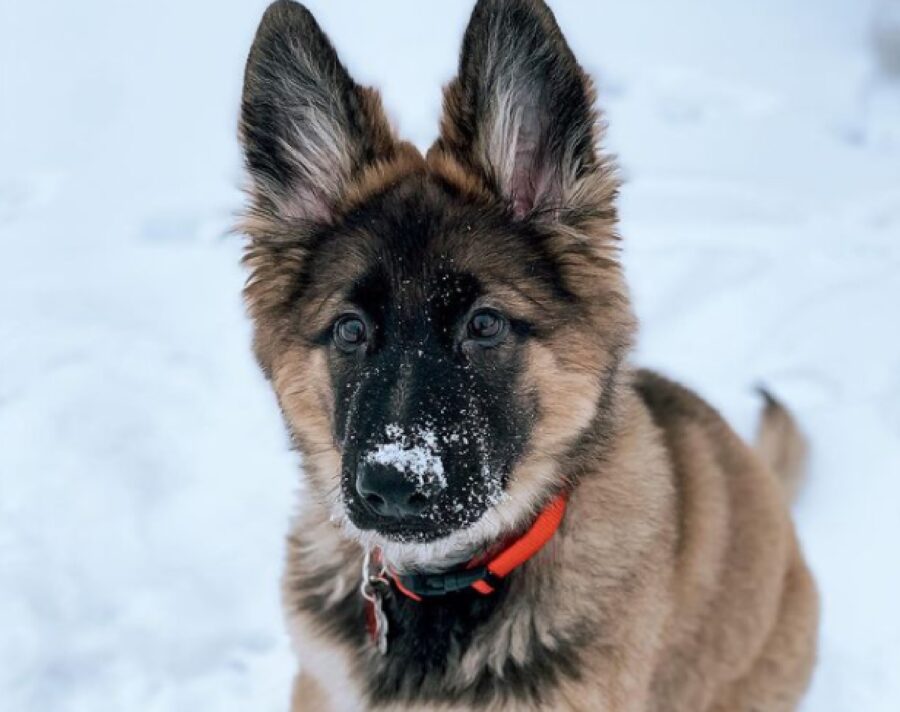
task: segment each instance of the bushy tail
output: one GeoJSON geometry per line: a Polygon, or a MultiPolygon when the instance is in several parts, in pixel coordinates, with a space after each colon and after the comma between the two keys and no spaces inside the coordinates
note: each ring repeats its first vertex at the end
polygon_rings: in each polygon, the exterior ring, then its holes
{"type": "Polygon", "coordinates": [[[786,496],[789,501],[793,501],[802,483],[805,474],[808,451],[808,442],[788,409],[766,390],[760,387],[759,391],[765,402],[757,432],[755,448],[760,457],[776,474],[784,486],[786,496]]]}

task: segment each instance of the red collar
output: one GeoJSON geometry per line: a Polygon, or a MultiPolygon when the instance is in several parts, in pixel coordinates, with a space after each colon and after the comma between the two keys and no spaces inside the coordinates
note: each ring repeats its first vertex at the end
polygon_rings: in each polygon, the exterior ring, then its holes
{"type": "Polygon", "coordinates": [[[538,553],[553,536],[559,527],[566,511],[568,494],[564,493],[557,496],[545,507],[528,530],[520,537],[485,561],[484,557],[477,557],[461,568],[438,574],[398,574],[388,571],[396,589],[412,600],[421,601],[425,598],[435,597],[471,588],[484,596],[494,592],[502,579],[538,553]]]}

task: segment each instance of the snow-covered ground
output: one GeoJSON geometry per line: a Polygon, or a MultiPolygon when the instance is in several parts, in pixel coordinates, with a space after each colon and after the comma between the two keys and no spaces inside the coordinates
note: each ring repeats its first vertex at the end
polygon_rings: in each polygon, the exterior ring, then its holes
{"type": "MultiPolygon", "coordinates": [[[[19,712],[285,710],[293,663],[283,632],[277,596],[283,536],[297,485],[297,462],[287,448],[273,399],[251,360],[241,300],[240,238],[227,233],[240,200],[240,163],[234,133],[242,64],[264,2],[160,1],[149,3],[0,0],[0,709],[19,712]]],[[[875,0],[555,1],[556,12],[578,55],[595,74],[628,182],[623,197],[626,261],[644,328],[638,358],[696,386],[749,435],[757,406],[750,386],[763,380],[794,406],[815,444],[811,479],[796,509],[800,531],[824,597],[821,662],[806,709],[810,712],[894,712],[900,708],[900,110],[900,79],[890,77],[889,53],[876,61],[871,22],[875,0]]],[[[442,82],[451,76],[470,0],[309,1],[356,75],[383,88],[387,105],[404,133],[424,147],[434,135],[442,82]]],[[[880,18],[898,17],[897,0],[884,0],[880,18]]]]}

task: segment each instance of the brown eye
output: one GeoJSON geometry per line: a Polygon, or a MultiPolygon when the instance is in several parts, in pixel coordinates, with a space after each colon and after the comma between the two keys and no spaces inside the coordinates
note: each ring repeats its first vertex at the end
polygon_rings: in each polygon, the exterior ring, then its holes
{"type": "Polygon", "coordinates": [[[334,339],[337,346],[343,350],[348,351],[354,350],[366,342],[367,332],[366,326],[363,320],[355,316],[347,316],[342,318],[335,324],[334,331],[334,339]]]}
{"type": "Polygon", "coordinates": [[[500,342],[505,335],[506,331],[506,320],[497,312],[490,310],[485,310],[478,312],[471,317],[468,327],[468,335],[470,339],[476,340],[484,343],[487,345],[494,345],[500,342]]]}

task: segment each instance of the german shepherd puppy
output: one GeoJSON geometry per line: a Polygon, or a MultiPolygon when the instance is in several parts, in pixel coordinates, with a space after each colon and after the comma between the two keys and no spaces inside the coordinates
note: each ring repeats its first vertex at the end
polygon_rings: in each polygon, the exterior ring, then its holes
{"type": "Polygon", "coordinates": [[[439,138],[425,156],[393,134],[376,92],[355,83],[309,12],[302,5],[280,0],[266,10],[247,61],[239,131],[250,177],[246,301],[255,327],[255,353],[275,392],[303,464],[307,487],[290,536],[283,601],[300,662],[293,710],[601,710],[605,712],[772,712],[794,710],[811,674],[816,639],[817,597],[789,520],[787,491],[802,461],[802,441],[787,411],[769,399],[756,452],[743,444],[715,411],[687,389],[628,363],[636,323],[618,257],[616,168],[599,149],[600,131],[592,87],[543,0],[479,0],[465,34],[457,77],[447,86],[439,138]]]}

